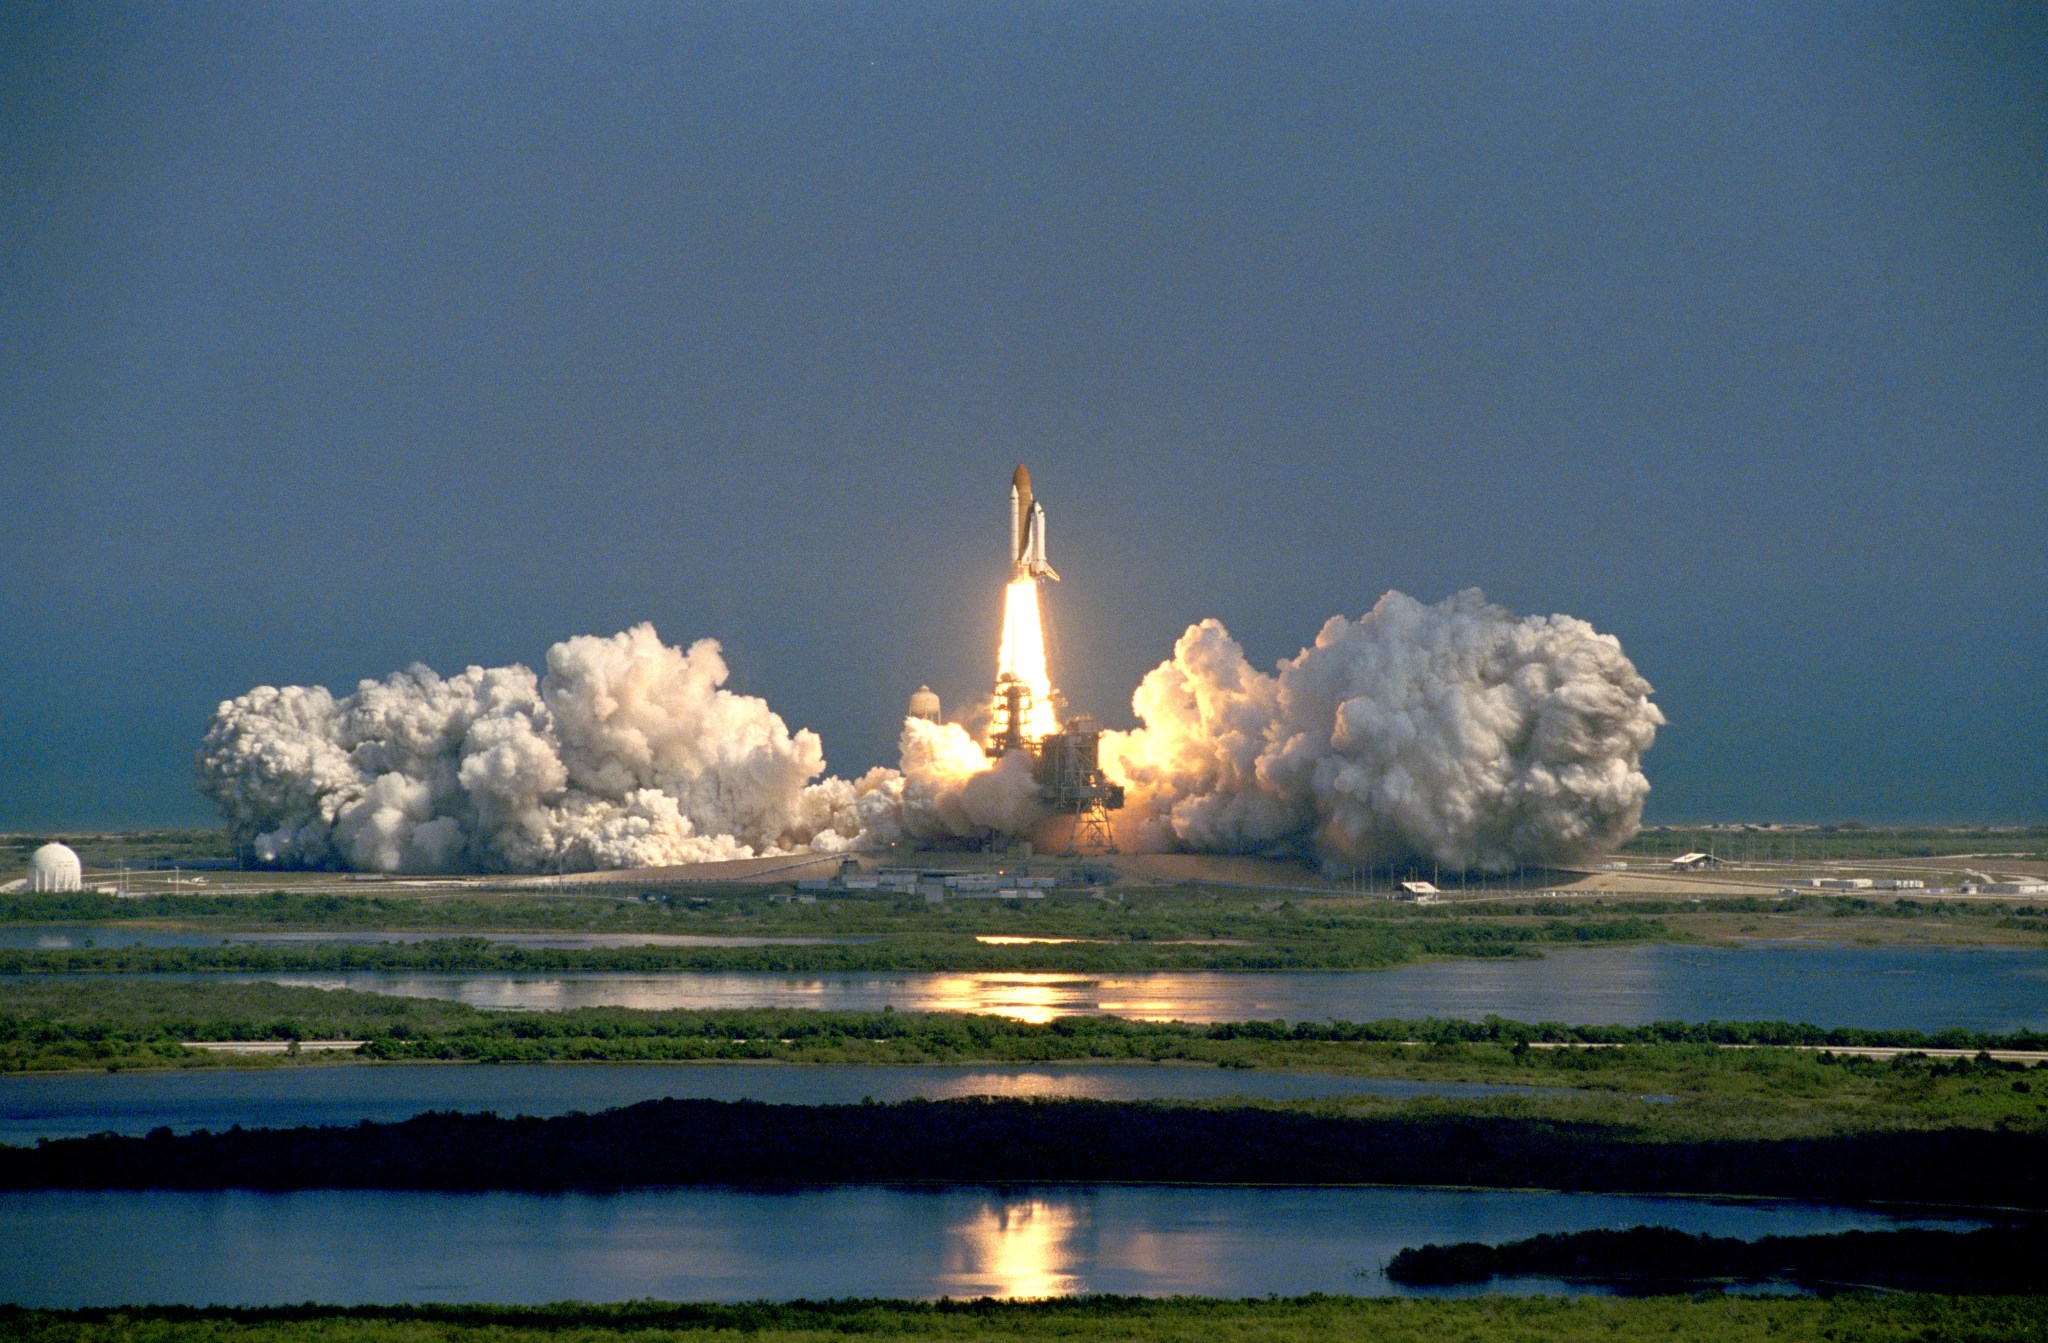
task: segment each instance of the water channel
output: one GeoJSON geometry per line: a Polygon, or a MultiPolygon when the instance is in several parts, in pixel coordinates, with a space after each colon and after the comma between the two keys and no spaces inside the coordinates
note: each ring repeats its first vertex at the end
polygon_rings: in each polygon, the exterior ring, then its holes
{"type": "Polygon", "coordinates": [[[1755,944],[1732,947],[1644,945],[1554,948],[1538,959],[1441,961],[1359,972],[915,973],[833,972],[812,974],[689,972],[518,975],[397,972],[267,974],[240,978],[456,1001],[489,1009],[554,1010],[597,1005],[655,1009],[762,1007],[991,1013],[1040,1023],[1064,1015],[1108,1014],[1137,1019],[1199,1022],[1504,1016],[1512,1019],[1587,1024],[1642,1024],[1658,1021],[1787,1021],[1841,1027],[2002,1032],[2048,1028],[2048,951],[2017,948],[1886,948],[1755,944]]]}
{"type": "MultiPolygon", "coordinates": [[[[1396,1292],[1381,1270],[1402,1246],[1645,1224],[1743,1238],[1915,1225],[1976,1226],[1958,1221],[1900,1221],[1879,1213],[1799,1204],[1532,1192],[1381,1188],[1215,1188],[1107,1186],[1027,1190],[835,1188],[780,1194],[694,1188],[601,1195],[447,1194],[329,1191],[291,1193],[49,1192],[0,1193],[0,1301],[47,1307],[153,1303],[244,1304],[496,1301],[734,1300],[849,1297],[1038,1296],[1097,1293],[1217,1295],[1396,1292]]],[[[1559,1283],[1527,1279],[1508,1290],[1560,1290],[1559,1283]]]]}

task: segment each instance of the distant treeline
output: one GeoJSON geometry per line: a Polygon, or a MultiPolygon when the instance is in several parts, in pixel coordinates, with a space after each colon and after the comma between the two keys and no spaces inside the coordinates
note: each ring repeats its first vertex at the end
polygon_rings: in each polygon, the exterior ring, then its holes
{"type": "Polygon", "coordinates": [[[771,1187],[928,1182],[983,1184],[1151,1182],[1222,1184],[1437,1184],[1625,1192],[1773,1196],[1840,1202],[1877,1201],[2048,1208],[2048,1134],[1995,1129],[1876,1131],[1807,1139],[1653,1141],[1627,1125],[1446,1112],[1361,1117],[1311,1108],[974,1099],[840,1107],[661,1099],[599,1114],[540,1119],[434,1113],[393,1124],[118,1137],[107,1135],[0,1150],[0,1188],[565,1190],[704,1185],[771,1187]]]}
{"type": "MultiPolygon", "coordinates": [[[[2048,1032],[2019,1032],[1998,1034],[1955,1029],[1932,1033],[1903,1029],[1830,1028],[1785,1022],[1667,1022],[1638,1026],[1531,1024],[1494,1017],[1478,1021],[1442,1018],[1315,1022],[1257,1021],[1202,1024],[1133,1021],[1105,1016],[1065,1017],[1040,1025],[1003,1017],[902,1013],[803,1012],[785,1009],[631,1014],[619,1009],[587,1008],[565,1013],[485,1017],[476,1034],[496,1040],[691,1038],[722,1042],[835,1043],[841,1040],[900,1041],[919,1044],[941,1054],[1026,1059],[1147,1057],[1161,1047],[1194,1040],[1335,1043],[1493,1044],[1574,1043],[1605,1046],[1663,1044],[2048,1051],[2048,1032]]],[[[439,1057],[407,1049],[411,1043],[395,1030],[369,1041],[373,1058],[439,1057]]],[[[429,1048],[455,1042],[439,1036],[416,1042],[429,1048]]]]}
{"type": "Polygon", "coordinates": [[[965,935],[909,934],[853,944],[741,946],[655,946],[573,949],[532,948],[470,936],[370,945],[302,945],[226,944],[215,947],[134,947],[61,950],[0,950],[0,974],[326,973],[401,972],[536,974],[591,972],[634,973],[691,970],[722,972],[1066,971],[1115,973],[1159,969],[1267,971],[1378,968],[1430,957],[1511,957],[1533,955],[1546,945],[1638,941],[1670,937],[1670,930],[1652,919],[1552,919],[1529,925],[1490,921],[1363,925],[1296,941],[1276,940],[1243,946],[1182,944],[1145,940],[1012,945],[987,945],[965,935]]]}
{"type": "Polygon", "coordinates": [[[1471,1242],[1404,1249],[1386,1267],[1390,1280],[1413,1288],[1483,1283],[1498,1277],[1537,1276],[1644,1291],[1688,1291],[1713,1281],[1790,1283],[1809,1288],[1876,1287],[1928,1292],[2048,1295],[2048,1228],[2034,1223],[1966,1232],[1913,1229],[1738,1240],[1652,1227],[1542,1235],[1497,1246],[1471,1242]]]}
{"type": "Polygon", "coordinates": [[[829,896],[812,906],[771,903],[774,888],[686,888],[644,892],[639,898],[491,893],[429,899],[414,895],[333,895],[279,890],[253,893],[186,892],[120,896],[91,891],[0,895],[0,924],[124,923],[172,920],[234,928],[466,931],[833,932],[826,919],[846,919],[848,932],[875,932],[908,927],[945,932],[984,932],[1042,924],[1094,935],[1231,935],[1258,928],[1344,929],[1356,925],[1533,917],[1566,918],[1715,913],[1816,913],[1837,917],[1946,917],[1976,919],[2048,916],[2044,907],[1905,898],[1883,899],[1814,890],[1780,894],[1674,896],[1613,893],[1560,899],[1531,892],[1425,905],[1379,898],[1328,906],[1294,891],[1275,908],[1271,889],[1185,884],[1127,891],[1119,903],[1063,898],[1021,906],[1003,902],[956,901],[934,906],[918,898],[860,893],[829,896]]]}

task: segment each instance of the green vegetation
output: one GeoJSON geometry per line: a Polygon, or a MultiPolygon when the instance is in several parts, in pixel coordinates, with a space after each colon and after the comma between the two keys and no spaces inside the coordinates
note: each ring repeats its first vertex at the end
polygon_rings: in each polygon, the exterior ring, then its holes
{"type": "Polygon", "coordinates": [[[435,1112],[392,1123],[117,1136],[108,1134],[0,1148],[0,1189],[344,1189],[558,1192],[694,1186],[781,1188],[822,1185],[1159,1183],[1301,1185],[1421,1184],[2038,1209],[2048,1208],[2048,1131],[2001,1126],[1879,1130],[1801,1137],[1689,1137],[1626,1122],[1518,1111],[1517,1104],[1182,1103],[982,1098],[826,1106],[660,1098],[598,1113],[541,1118],[435,1112]]]}
{"type": "Polygon", "coordinates": [[[1092,1297],[1026,1302],[973,1301],[704,1304],[629,1303],[621,1305],[300,1307],[265,1309],[148,1307],[62,1312],[0,1308],[0,1338],[21,1343],[668,1343],[672,1340],[746,1339],[753,1343],[829,1343],[852,1335],[918,1342],[1058,1339],[1148,1343],[1201,1339],[1221,1343],[1321,1343],[1368,1339],[1378,1343],[1554,1343],[1595,1338],[1611,1343],[1905,1343],[1999,1343],[2048,1337],[2048,1303],[2037,1297],[1849,1296],[1826,1298],[1507,1298],[1411,1300],[1328,1297],[1236,1301],[1092,1297]]]}
{"type": "Polygon", "coordinates": [[[1484,1283],[1496,1277],[1539,1276],[1646,1291],[1693,1290],[1716,1283],[1777,1283],[1838,1290],[1845,1287],[2012,1294],[2048,1295],[2048,1229],[2036,1223],[1964,1232],[1910,1229],[1762,1238],[1752,1241],[1691,1234],[1664,1227],[1639,1226],[1626,1230],[1595,1230],[1534,1237],[1497,1246],[1473,1242],[1405,1248],[1386,1266],[1390,1281],[1414,1288],[1484,1283]]]}
{"type": "Polygon", "coordinates": [[[1257,971],[1378,968],[1434,957],[1506,957],[1531,955],[1544,945],[1627,942],[1669,938],[1669,929],[1650,919],[1555,918],[1515,923],[1494,920],[1332,924],[1318,932],[1282,929],[1254,944],[1138,939],[997,945],[966,935],[924,933],[830,943],[691,946],[663,945],[560,949],[523,946],[469,936],[419,942],[262,944],[224,943],[217,947],[141,947],[0,951],[0,974],[325,973],[396,971],[520,973],[708,971],[727,972],[1027,971],[1122,972],[1205,969],[1257,971]]]}
{"type": "Polygon", "coordinates": [[[1899,858],[1982,856],[2008,858],[2048,859],[2048,825],[2008,826],[1871,826],[1850,822],[1828,825],[1765,829],[1753,826],[1647,826],[1618,851],[1626,855],[1673,856],[1689,852],[1711,852],[1725,858],[1761,861],[1872,860],[1899,858]]]}
{"type": "MultiPolygon", "coordinates": [[[[432,931],[436,932],[537,931],[716,936],[1048,936],[1143,942],[1192,940],[1298,943],[1329,936],[1381,935],[1391,928],[1459,922],[1472,915],[1493,922],[1627,918],[1636,911],[1603,901],[1588,905],[1534,900],[1513,905],[1475,904],[1468,915],[1444,906],[1418,906],[1371,897],[1284,895],[1262,890],[1187,886],[1128,890],[1116,902],[1064,896],[1034,901],[953,900],[938,905],[903,896],[845,893],[803,904],[774,889],[650,891],[632,898],[604,895],[382,895],[183,893],[124,898],[96,893],[0,896],[0,923],[127,923],[213,930],[432,931]]],[[[1681,913],[1697,907],[1666,900],[1656,907],[1681,913]]]]}
{"type": "MultiPolygon", "coordinates": [[[[1562,1090],[1458,1103],[1457,1113],[1622,1124],[1642,1134],[1671,1138],[1812,1136],[1893,1129],[2048,1129],[2048,1074],[1974,1058],[1871,1060],[1784,1048],[1722,1048],[1728,1044],[1876,1044],[2048,1048],[2043,1037],[1824,1030],[1783,1024],[1664,1024],[1635,1028],[1438,1020],[1286,1025],[1260,1022],[1189,1025],[1082,1016],[1039,1025],[993,1016],[745,1010],[698,1012],[589,1008],[557,1013],[493,1013],[450,1002],[233,982],[27,979],[0,983],[0,1071],[190,1067],[366,1066],[333,1058],[231,1057],[184,1049],[181,1040],[366,1039],[371,1060],[507,1062],[739,1062],[833,1064],[1140,1062],[1332,1072],[1430,1082],[1478,1082],[1562,1090]],[[1583,1041],[1621,1047],[1550,1049],[1528,1047],[1542,1041],[1583,1041]]],[[[1361,1098],[1340,1103],[1344,1113],[1403,1114],[1421,1103],[1361,1098]]]]}
{"type": "Polygon", "coordinates": [[[773,952],[809,968],[879,962],[900,970],[943,960],[944,968],[1108,969],[1389,964],[1418,955],[1496,953],[1526,945],[1619,937],[1668,941],[1778,933],[1846,940],[1912,936],[2039,945],[2048,938],[2048,909],[2025,905],[1804,893],[1788,897],[1501,897],[1419,906],[1376,898],[1187,886],[1128,889],[1117,902],[1060,896],[1042,901],[954,901],[937,905],[891,896],[848,895],[801,903],[761,890],[648,892],[638,896],[497,894],[372,895],[180,893],[125,899],[94,893],[57,896],[0,895],[0,923],[172,927],[203,934],[255,931],[394,932],[543,932],[880,940],[885,949],[773,952]],[[985,935],[1085,939],[1079,946],[983,947],[972,940],[985,935]]]}
{"type": "Polygon", "coordinates": [[[227,862],[233,859],[233,849],[223,828],[115,832],[55,833],[0,835],[0,873],[25,872],[31,854],[45,843],[60,842],[72,848],[87,867],[108,867],[126,864],[132,867],[168,867],[180,864],[227,862]]]}
{"type": "Polygon", "coordinates": [[[802,972],[947,970],[1097,972],[1192,969],[1243,970],[1372,969],[1437,957],[1527,956],[1560,945],[1782,935],[1841,941],[1899,938],[2040,945],[2048,939],[2048,911],[2036,906],[1807,894],[1788,897],[1499,899],[1427,908],[1347,895],[1278,899],[1269,893],[1166,888],[1128,893],[1122,903],[1070,898],[1026,902],[958,901],[935,906],[900,898],[860,896],[799,903],[761,893],[639,899],[467,895],[456,897],[180,894],[124,900],[104,895],[0,896],[0,922],[173,928],[225,938],[221,946],[0,951],[0,975],[46,973],[348,972],[400,970],[518,972],[705,970],[802,972]],[[480,932],[819,939],[796,945],[633,946],[553,950],[480,941],[480,932]],[[224,935],[246,931],[447,933],[425,943],[227,943],[224,935]],[[988,936],[1071,940],[999,945],[976,940],[988,936]]]}

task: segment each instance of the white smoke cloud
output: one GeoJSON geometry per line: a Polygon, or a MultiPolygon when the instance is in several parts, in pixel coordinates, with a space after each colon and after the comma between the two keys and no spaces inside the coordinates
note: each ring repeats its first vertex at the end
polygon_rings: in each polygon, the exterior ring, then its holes
{"type": "Polygon", "coordinates": [[[642,624],[610,638],[575,637],[551,648],[544,679],[522,666],[476,668],[446,679],[419,665],[337,699],[321,687],[260,687],[218,707],[199,756],[200,788],[220,806],[235,836],[265,862],[382,871],[555,871],[712,861],[806,849],[830,851],[852,846],[860,837],[863,785],[819,778],[826,763],[816,734],[790,730],[764,701],[724,690],[728,671],[715,641],[701,640],[685,651],[662,644],[651,625],[642,624]]]}
{"type": "Polygon", "coordinates": [[[1617,640],[1570,616],[1516,617],[1469,589],[1433,606],[1392,591],[1358,621],[1332,617],[1311,646],[1267,675],[1253,668],[1219,621],[1205,620],[1182,635],[1172,659],[1148,674],[1132,699],[1140,729],[1104,735],[1104,769],[1127,786],[1132,806],[1123,829],[1148,846],[1222,852],[1295,851],[1333,864],[1392,865],[1415,860],[1488,870],[1579,861],[1617,845],[1637,830],[1649,786],[1639,764],[1663,718],[1617,640]]]}
{"type": "MultiPolygon", "coordinates": [[[[609,638],[573,637],[549,649],[542,678],[523,666],[476,668],[445,678],[419,665],[336,698],[322,687],[259,687],[219,706],[198,757],[201,789],[219,805],[235,838],[267,863],[393,872],[590,870],[1030,834],[1048,820],[1025,754],[991,759],[963,726],[905,720],[899,770],[875,769],[856,781],[829,777],[817,735],[789,729],[764,701],[723,689],[728,670],[714,640],[671,648],[645,623],[609,638]]],[[[1663,718],[1616,640],[1571,617],[1517,618],[1469,590],[1431,607],[1391,592],[1360,620],[1331,619],[1312,646],[1268,675],[1255,669],[1218,621],[1193,625],[1133,695],[1141,728],[1103,736],[1103,768],[1130,791],[1118,838],[1135,847],[1221,852],[1293,852],[1334,864],[1420,861],[1492,869],[1575,861],[1615,846],[1636,829],[1649,786],[1638,764],[1663,718]]]]}

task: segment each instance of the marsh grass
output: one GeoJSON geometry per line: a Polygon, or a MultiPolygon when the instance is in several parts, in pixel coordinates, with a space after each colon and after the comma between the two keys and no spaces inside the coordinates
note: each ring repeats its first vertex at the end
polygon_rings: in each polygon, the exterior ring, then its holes
{"type": "MultiPolygon", "coordinates": [[[[0,1072],[164,1068],[376,1066],[374,1061],[899,1064],[1159,1063],[1237,1069],[1268,1068],[1433,1082],[1475,1082],[1562,1089],[1541,1094],[1457,1102],[1469,1113],[1616,1123],[1665,1137],[1783,1137],[1913,1128],[2048,1129],[2048,1073],[1979,1058],[1870,1060],[1780,1047],[1728,1049],[1722,1043],[1942,1043],[1959,1048],[2048,1045],[2040,1038],[1823,1030],[1779,1023],[1666,1024],[1623,1028],[1440,1019],[1359,1023],[1143,1023],[1108,1017],[1071,1017],[1040,1025],[994,1016],[789,1010],[675,1011],[587,1008],[555,1013],[494,1013],[451,1002],[230,981],[25,978],[0,982],[0,1072]],[[186,1049],[182,1040],[366,1039],[368,1061],[273,1056],[234,1058],[186,1049]],[[1601,1049],[1535,1049],[1530,1040],[1599,1041],[1601,1049]]],[[[1390,1113],[1422,1103],[1359,1097],[1331,1103],[1358,1113],[1390,1113]]]]}
{"type": "Polygon", "coordinates": [[[1217,1343],[1323,1343],[1334,1340],[1371,1340],[1375,1343],[1547,1343],[1591,1338],[1613,1343],[1918,1343],[1925,1340],[1990,1343],[2048,1337],[2048,1301],[2019,1297],[1897,1295],[1820,1298],[1749,1297],[1388,1299],[1325,1296],[1241,1301],[1088,1297],[1039,1302],[960,1301],[954,1302],[851,1301],[818,1303],[561,1305],[526,1308],[475,1306],[337,1308],[312,1306],[278,1310],[142,1308],[72,1312],[0,1311],[0,1338],[27,1343],[671,1343],[745,1339],[752,1343],[821,1343],[863,1336],[896,1340],[1102,1340],[1120,1343],[1213,1340],[1217,1343]]]}

